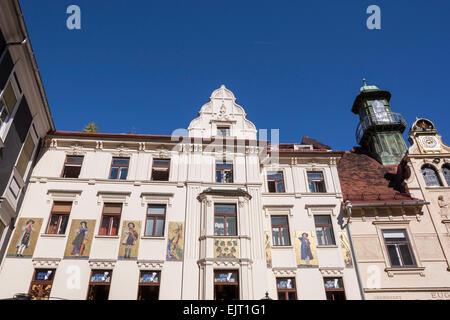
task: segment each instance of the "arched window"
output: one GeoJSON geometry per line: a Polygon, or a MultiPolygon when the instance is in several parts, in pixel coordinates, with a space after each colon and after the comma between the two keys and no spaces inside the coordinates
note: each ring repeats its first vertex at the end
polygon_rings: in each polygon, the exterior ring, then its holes
{"type": "Polygon", "coordinates": [[[445,179],[447,183],[447,187],[448,185],[450,188],[450,165],[448,164],[444,164],[442,167],[442,169],[445,179]]]}
{"type": "Polygon", "coordinates": [[[435,168],[433,166],[429,165],[424,165],[422,168],[422,173],[427,186],[442,186],[442,183],[435,168]]]}

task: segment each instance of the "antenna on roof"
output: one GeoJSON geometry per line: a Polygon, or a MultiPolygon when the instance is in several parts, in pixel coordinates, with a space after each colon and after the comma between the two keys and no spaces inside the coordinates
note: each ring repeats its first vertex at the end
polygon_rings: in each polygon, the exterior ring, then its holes
{"type": "Polygon", "coordinates": [[[362,80],[363,81],[363,85],[366,86],[367,86],[367,81],[364,77],[362,80]]]}

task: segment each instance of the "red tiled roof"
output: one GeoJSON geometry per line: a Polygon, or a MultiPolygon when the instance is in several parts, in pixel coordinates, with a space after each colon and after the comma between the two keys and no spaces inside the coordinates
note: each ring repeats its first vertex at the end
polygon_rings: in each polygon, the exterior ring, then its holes
{"type": "Polygon", "coordinates": [[[338,172],[344,198],[344,202],[349,199],[352,203],[397,203],[415,202],[420,200],[411,197],[402,184],[403,179],[400,173],[398,173],[397,166],[385,166],[369,156],[358,149],[345,153],[338,163],[338,172]]]}

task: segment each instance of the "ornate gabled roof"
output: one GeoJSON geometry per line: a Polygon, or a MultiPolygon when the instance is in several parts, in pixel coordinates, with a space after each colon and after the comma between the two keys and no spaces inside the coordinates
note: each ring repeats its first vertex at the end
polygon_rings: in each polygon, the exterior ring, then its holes
{"type": "Polygon", "coordinates": [[[202,106],[199,115],[196,119],[192,120],[188,128],[190,138],[191,137],[198,137],[209,138],[217,135],[217,127],[227,126],[230,130],[230,136],[240,139],[250,139],[255,140],[257,136],[257,130],[254,124],[246,118],[246,114],[244,110],[240,105],[236,104],[236,99],[233,93],[223,85],[212,92],[209,102],[202,106]]]}

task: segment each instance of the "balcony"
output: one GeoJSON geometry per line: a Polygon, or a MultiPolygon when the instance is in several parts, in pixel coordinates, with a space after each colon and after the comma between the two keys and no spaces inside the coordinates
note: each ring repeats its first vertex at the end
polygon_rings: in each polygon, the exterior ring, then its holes
{"type": "Polygon", "coordinates": [[[401,114],[397,113],[385,112],[380,112],[382,113],[372,114],[365,117],[360,121],[355,134],[358,145],[359,144],[365,133],[368,129],[372,129],[378,126],[388,127],[390,126],[399,127],[403,131],[407,125],[405,120],[401,114]]]}

